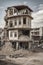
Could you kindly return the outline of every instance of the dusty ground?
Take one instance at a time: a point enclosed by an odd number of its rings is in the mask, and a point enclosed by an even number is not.
[[[25,57],[13,59],[10,59],[16,62],[14,63],[17,63],[21,65],[43,65],[43,53],[36,53],[28,57]]]
[[[3,63],[1,64],[2,61],[0,61],[0,65],[43,65],[43,52],[37,52],[39,53],[34,52],[36,53],[28,52],[27,51],[27,55],[26,55],[26,51],[25,54],[26,56],[25,56],[23,57],[24,56],[20,57],[20,56],[16,58],[9,58],[7,55],[6,59],[3,59]],[[21,52],[20,55],[22,54]],[[23,51],[23,53],[24,53],[24,52]],[[16,54],[16,53],[15,52],[15,54]]]

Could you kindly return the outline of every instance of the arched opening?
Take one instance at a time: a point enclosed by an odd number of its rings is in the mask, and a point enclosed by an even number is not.
[[[20,49],[28,49],[28,42],[20,42],[19,45]]]

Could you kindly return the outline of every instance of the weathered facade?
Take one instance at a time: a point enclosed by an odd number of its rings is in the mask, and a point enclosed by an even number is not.
[[[43,43],[43,27],[39,27],[41,28],[33,28],[31,31],[31,38],[33,39],[33,43],[39,45],[37,44]]]
[[[4,29],[0,28],[0,48],[3,44],[3,40],[4,36]]]
[[[30,34],[31,26],[31,20],[33,19],[31,15],[32,10],[27,6],[23,5],[19,5],[21,6],[16,6],[8,7],[6,11],[5,22],[6,24],[4,29],[5,31],[5,37],[4,41],[8,44],[7,42],[11,42],[9,43],[13,45],[11,46],[15,48],[13,49],[22,49],[20,48],[26,49],[30,49],[31,45],[31,41],[32,42],[30,38]]]

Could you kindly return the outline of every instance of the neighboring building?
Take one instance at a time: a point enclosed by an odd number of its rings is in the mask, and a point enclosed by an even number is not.
[[[3,43],[4,31],[1,27],[0,29],[0,48],[3,44]]]
[[[41,28],[33,28],[31,31],[31,38],[33,39],[33,43],[38,44],[42,43],[43,41],[43,27],[39,27]]]
[[[29,49],[31,46],[32,39],[31,41],[30,37],[31,23],[32,18],[33,19],[31,15],[32,10],[27,6],[25,5],[18,5],[20,6],[16,6],[8,7],[6,11],[5,21],[6,23],[4,30],[5,30],[5,40],[3,41],[12,43],[13,47],[16,49],[22,49],[20,48]]]

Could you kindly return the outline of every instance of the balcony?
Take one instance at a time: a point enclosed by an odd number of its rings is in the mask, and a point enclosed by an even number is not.
[[[23,16],[28,16],[32,18],[33,19],[31,16],[31,13],[26,14],[28,13],[17,12],[12,14],[8,14],[4,17],[5,21],[7,18],[13,17],[17,17],[20,16],[18,17]]]
[[[14,18],[19,17],[25,17],[23,16],[28,17],[32,19],[34,18],[28,15],[29,14],[24,14],[18,15],[14,14],[16,15],[6,16],[4,18],[6,22],[8,18],[9,19],[12,18],[16,17]]]
[[[30,34],[33,36],[40,36],[40,34]]]
[[[30,26],[24,25],[20,25],[22,26],[18,25],[16,26],[11,26],[13,27],[7,26],[5,26],[5,28],[10,29],[25,29],[30,30],[32,28]]]

